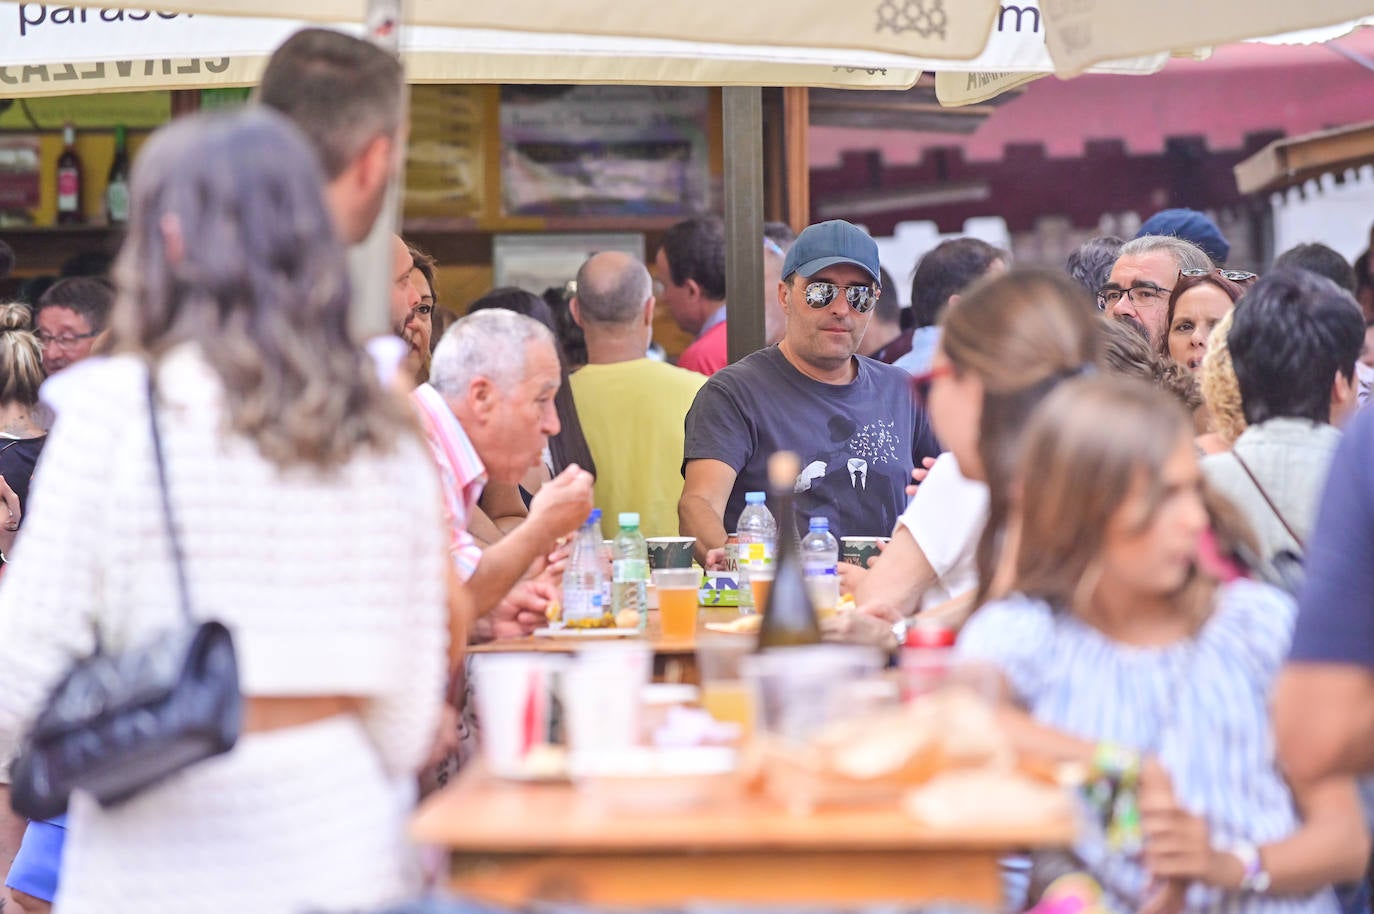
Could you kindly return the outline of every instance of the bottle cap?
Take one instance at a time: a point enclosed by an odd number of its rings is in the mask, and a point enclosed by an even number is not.
[[[602,515],[602,511],[598,508],[593,508],[589,516],[588,522],[600,522]]]
[[[908,627],[904,643],[906,647],[917,648],[946,648],[951,647],[955,644],[956,634],[953,628],[937,623],[923,622],[918,618],[916,622]]]
[[[766,493],[759,491],[747,492],[745,498],[746,504],[762,504],[766,502]]]
[[[828,518],[824,516],[810,517],[809,528],[812,531],[828,531]]]
[[[621,527],[638,527],[640,523],[640,517],[638,513],[632,512],[623,512],[618,515],[618,522]]]

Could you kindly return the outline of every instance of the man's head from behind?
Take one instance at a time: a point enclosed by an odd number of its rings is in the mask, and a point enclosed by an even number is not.
[[[560,363],[552,331],[534,319],[496,307],[468,315],[451,326],[434,351],[429,383],[442,395],[471,440],[492,481],[517,484],[529,469],[539,464],[547,440],[561,429],[553,400],[561,381]]]
[[[1277,269],[1292,267],[1304,269],[1332,280],[1337,285],[1353,295],[1356,290],[1356,278],[1354,270],[1350,263],[1336,251],[1328,246],[1320,243],[1302,243],[1288,250],[1275,259],[1272,268]]]
[[[257,91],[258,100],[288,116],[307,137],[320,158],[328,186],[328,199],[339,234],[346,243],[355,244],[366,238],[380,210],[387,182],[395,172],[402,145],[403,81],[399,60],[370,42],[325,29],[307,28],[294,34],[274,52]]]
[[[665,232],[654,265],[654,276],[660,287],[655,296],[670,312],[680,327],[691,334],[699,333],[704,324],[726,299],[725,265],[726,253],[724,227],[720,219],[710,216],[702,216],[679,222]]]
[[[576,276],[576,293],[571,303],[573,317],[589,336],[634,332],[643,333],[645,346],[652,329],[652,282],[646,267],[635,258],[622,252],[609,251],[595,254],[582,264]]]
[[[115,293],[112,285],[104,279],[89,277],[73,277],[57,281],[40,297],[35,314],[35,324],[38,338],[43,347],[43,362],[46,372],[52,374],[88,357],[98,337],[106,328]]]
[[[825,372],[845,365],[858,350],[879,294],[880,268],[877,244],[862,229],[840,219],[807,226],[786,254],[777,295],[787,320],[783,341],[793,356]]]
[[[958,295],[979,279],[995,270],[1005,270],[1009,259],[1006,252],[976,238],[957,238],[944,241],[923,256],[912,276],[911,299],[915,327],[935,326],[952,297]]]
[[[1169,297],[1182,270],[1212,271],[1213,264],[1204,251],[1190,242],[1171,236],[1141,236],[1122,245],[1105,285],[1097,293],[1097,306],[1115,318],[1133,320],[1145,328],[1153,345],[1157,345],[1164,333]]]
[[[1239,384],[1246,421],[1252,426],[1275,418],[1295,418],[1338,425],[1355,405],[1355,365],[1364,342],[1364,323],[1359,307],[1350,295],[1329,280],[1298,268],[1274,270],[1256,282],[1235,307],[1227,344]]]

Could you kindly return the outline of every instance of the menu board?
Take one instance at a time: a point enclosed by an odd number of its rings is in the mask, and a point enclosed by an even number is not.
[[[679,216],[705,211],[708,205],[709,171],[707,128],[709,96],[706,88],[635,86],[534,86],[508,85],[501,87],[500,125],[502,154],[501,178],[503,211],[506,215],[571,216]]]
[[[406,217],[457,218],[477,215],[482,209],[484,180],[483,115],[488,89],[479,86],[457,85],[420,85],[412,87],[410,99],[410,137],[407,151],[404,208]]]

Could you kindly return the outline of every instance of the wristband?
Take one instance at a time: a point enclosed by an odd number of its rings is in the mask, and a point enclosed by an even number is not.
[[[1244,870],[1240,885],[1242,891],[1258,894],[1266,893],[1271,884],[1271,877],[1264,869],[1259,850],[1253,843],[1246,841],[1239,841],[1224,847],[1224,852],[1229,853],[1240,861]]]

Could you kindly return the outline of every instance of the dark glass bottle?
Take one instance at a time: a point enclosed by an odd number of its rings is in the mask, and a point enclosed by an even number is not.
[[[127,223],[129,216],[129,187],[130,165],[126,142],[126,133],[124,125],[118,125],[115,131],[115,151],[106,186],[105,199],[107,220],[110,225],[121,225]]]
[[[806,586],[797,530],[793,493],[800,466],[797,456],[790,452],[779,452],[771,457],[769,463],[769,478],[772,495],[772,510],[777,520],[778,532],[777,557],[774,580],[764,607],[758,643],[758,650],[815,644],[821,640],[819,623]]]
[[[82,189],[82,166],[81,161],[75,149],[75,128],[70,122],[63,127],[64,148],[57,161],[56,182],[57,221],[61,224],[78,224],[84,221],[81,207]]]

